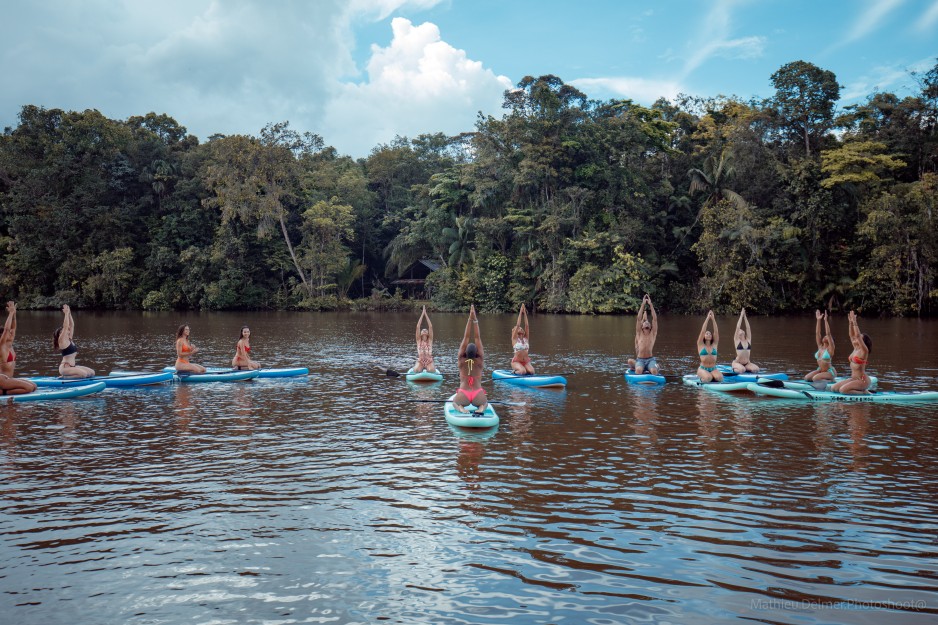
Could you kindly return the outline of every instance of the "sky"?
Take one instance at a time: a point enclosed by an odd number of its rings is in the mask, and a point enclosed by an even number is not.
[[[920,91],[911,72],[925,73],[938,63],[938,0],[158,0],[0,0],[0,127],[15,127],[24,104],[72,110],[96,109],[113,120],[154,112],[169,115],[203,141],[214,133],[257,135],[267,123],[289,121],[294,131],[318,133],[341,153],[360,158],[397,137],[442,132],[452,135],[473,130],[478,114],[501,116],[503,94],[525,76],[555,75],[597,100],[628,99],[647,106],[661,97],[734,95],[746,99],[772,96],[771,74],[787,63],[802,59],[834,73],[841,85],[841,106],[862,102],[879,90],[906,96]]]

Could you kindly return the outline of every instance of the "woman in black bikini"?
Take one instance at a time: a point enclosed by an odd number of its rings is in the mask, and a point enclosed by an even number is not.
[[[63,326],[54,331],[53,338],[54,348],[60,351],[62,358],[59,368],[60,375],[64,377],[75,377],[80,378],[93,377],[95,373],[94,369],[76,365],[77,346],[73,343],[74,322],[68,305],[63,305],[62,310],[64,314]]]
[[[453,404],[459,411],[464,413],[468,412],[467,407],[471,405],[476,407],[476,413],[483,413],[487,405],[487,395],[481,384],[484,362],[484,354],[474,305],[471,307],[463,339],[460,345],[457,359],[460,378],[460,386],[453,400]],[[474,328],[476,338],[475,343],[469,341]]]
[[[848,318],[850,340],[854,349],[848,358],[851,370],[851,377],[835,384],[831,387],[831,391],[849,394],[867,394],[870,384],[870,380],[865,371],[872,348],[872,340],[868,335],[861,332],[859,328],[855,311],[850,311]]]
[[[750,361],[751,351],[751,341],[752,337],[750,325],[746,313],[745,308],[742,308],[736,328],[736,358],[732,363],[732,370],[738,374],[747,373],[757,373],[761,368]],[[741,328],[745,322],[745,329]]]
[[[5,324],[0,334],[0,394],[5,395],[25,394],[36,390],[37,385],[31,381],[13,378],[14,374],[16,356],[13,346],[16,330],[16,307],[14,302],[8,300],[6,307],[8,314]]]

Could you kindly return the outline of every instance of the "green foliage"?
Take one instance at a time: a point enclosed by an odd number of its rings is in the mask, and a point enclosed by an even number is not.
[[[527,76],[505,94],[502,116],[480,116],[473,131],[454,137],[435,134],[396,138],[360,160],[341,155],[316,135],[292,131],[286,122],[268,125],[256,135],[214,136],[203,145],[168,115],[151,112],[119,122],[92,110],[73,112],[24,105],[17,126],[0,135],[0,289],[25,306],[87,305],[104,308],[193,309],[269,308],[328,309],[407,309],[410,304],[390,283],[417,259],[432,258],[444,266],[426,281],[427,292],[440,310],[515,310],[522,301],[538,311],[597,313],[630,312],[643,292],[652,292],[659,310],[694,312],[707,307],[734,312],[742,306],[765,313],[850,305],[885,314],[935,314],[936,306],[935,176],[938,172],[938,66],[916,77],[922,92],[901,98],[889,93],[873,93],[866,102],[835,112],[839,89],[833,73],[799,60],[772,74],[775,96],[764,101],[686,96],[644,107],[627,100],[597,101],[553,75]]]
[[[614,251],[614,260],[610,267],[602,269],[591,263],[584,264],[571,278],[569,300],[572,310],[581,313],[617,313],[637,310],[644,293],[648,291],[649,270],[642,258],[625,252],[621,246],[617,246]]]

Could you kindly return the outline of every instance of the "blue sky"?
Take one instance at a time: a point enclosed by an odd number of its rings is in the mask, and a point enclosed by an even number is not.
[[[342,153],[360,156],[398,136],[440,131],[452,134],[472,129],[478,112],[500,116],[503,91],[526,75],[554,74],[596,99],[629,98],[644,104],[680,93],[705,96],[771,97],[770,74],[789,61],[805,60],[834,72],[843,88],[841,106],[863,100],[876,90],[908,95],[918,89],[909,71],[925,72],[938,62],[938,0],[576,0],[165,0],[161,2],[42,0],[30,3],[0,0],[0,65],[3,69],[3,88],[0,92],[0,126],[14,126],[19,109],[26,104],[72,110],[97,109],[110,118],[121,119],[153,111],[169,114],[202,140],[215,132],[257,134],[266,123],[289,120],[294,129],[319,133]]]

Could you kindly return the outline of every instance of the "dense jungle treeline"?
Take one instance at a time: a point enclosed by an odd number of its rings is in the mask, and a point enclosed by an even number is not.
[[[916,315],[936,313],[938,253],[938,66],[915,77],[921,92],[905,98],[877,91],[861,105],[835,109],[841,90],[833,73],[800,60],[783,66],[769,78],[776,93],[765,101],[684,96],[645,107],[628,100],[596,101],[554,76],[527,77],[505,95],[501,117],[479,115],[475,130],[456,137],[429,134],[377,146],[366,159],[340,155],[319,136],[292,130],[287,123],[270,124],[256,136],[212,136],[202,144],[170,116],[152,113],[123,121],[107,119],[94,109],[76,113],[24,105],[17,125],[0,135],[0,295],[27,308],[70,304],[83,307],[165,309],[324,309],[348,306],[350,298],[393,305],[391,282],[415,261],[430,257],[443,265],[427,282],[434,304],[441,309],[515,310],[522,301],[539,311],[602,313],[633,311],[648,291],[661,309],[774,312],[853,307],[868,314]]]

